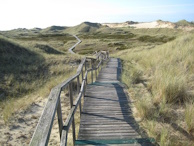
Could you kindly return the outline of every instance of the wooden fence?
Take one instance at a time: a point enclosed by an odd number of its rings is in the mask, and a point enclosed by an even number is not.
[[[57,112],[59,130],[60,140],[60,144],[61,146],[65,146],[67,145],[67,141],[68,133],[70,126],[72,125],[73,144],[74,144],[76,139],[75,128],[74,115],[76,111],[78,106],[79,106],[80,113],[81,115],[81,98],[84,97],[85,92],[87,83],[88,83],[88,73],[91,72],[91,81],[93,84],[94,78],[95,77],[93,76],[97,77],[97,70],[99,73],[99,71],[102,67],[104,61],[106,61],[109,57],[109,53],[105,51],[101,51],[97,53],[95,57],[85,57],[81,62],[77,70],[77,73],[62,83],[53,88],[52,89],[48,97],[48,100],[46,105],[37,125],[37,126],[30,143],[31,146],[39,146],[48,145],[49,140],[52,127],[53,127],[53,123],[56,112]],[[70,104],[71,108],[68,116],[65,121],[66,122],[63,122],[60,97],[61,93],[67,86],[69,90]],[[76,99],[73,103],[73,97],[72,82],[77,79],[77,92],[78,94]],[[87,67],[87,66],[88,61],[91,65],[91,68]],[[81,85],[80,82],[80,75],[81,77]],[[95,75],[94,75],[94,71],[95,71]]]

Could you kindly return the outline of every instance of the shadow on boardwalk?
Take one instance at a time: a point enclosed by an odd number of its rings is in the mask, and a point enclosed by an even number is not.
[[[130,100],[129,96],[127,96],[127,93],[124,92],[123,85],[122,86],[119,84],[113,84],[117,92],[117,97],[118,95],[119,100],[123,100],[128,101],[127,103],[123,102],[119,102],[120,104],[121,110],[123,114],[124,119],[129,125],[130,126],[143,138],[145,138],[145,140],[145,142],[139,141],[139,145],[140,144],[144,146],[148,146],[146,145],[152,146],[153,144],[153,146],[155,145],[148,140],[146,140],[147,139],[149,139],[148,134],[141,128],[132,115],[132,110],[130,106],[133,103]],[[124,94],[125,94],[125,96],[120,96],[120,95]],[[126,112],[125,108],[129,109]],[[130,114],[130,118],[129,116]]]
[[[134,144],[140,146],[140,145],[147,146],[153,145],[147,135],[145,131],[141,130],[138,124],[133,117],[132,112],[130,99],[127,95],[124,90],[124,85],[120,82],[121,68],[121,63],[119,59],[110,59],[105,68],[102,69],[95,83],[91,84],[87,86],[86,94],[84,98],[84,105],[81,118],[79,135],[78,138],[79,142],[84,142],[85,144],[102,145],[117,144],[117,145],[121,144],[129,145]]]

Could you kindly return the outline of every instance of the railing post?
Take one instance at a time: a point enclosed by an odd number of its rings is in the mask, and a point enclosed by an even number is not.
[[[68,132],[66,129],[62,131],[62,136],[61,137],[62,141],[60,142],[60,146],[67,146],[67,142]]]
[[[84,89],[83,94],[83,98],[85,95],[86,87],[87,83],[85,81],[85,85],[83,91]],[[87,77],[86,75],[86,79],[87,81]]]
[[[82,82],[83,80],[83,66],[81,70],[82,78]]]
[[[92,67],[91,74],[91,78],[93,84],[93,60],[91,58],[91,69]]]
[[[80,85],[79,76],[77,76],[77,92],[79,95],[80,91]],[[80,112],[80,118],[81,116],[81,99],[79,104]],[[83,80],[82,79],[82,81],[83,81]]]
[[[102,62],[101,71],[104,63],[102,58]]]
[[[86,82],[86,86],[87,84],[87,75],[85,80]],[[88,73],[87,70],[86,72]]]
[[[61,138],[63,125],[62,115],[61,108],[60,96],[59,99],[57,108],[57,112],[58,122],[59,128],[60,140]]]
[[[77,76],[77,94],[79,94],[80,90],[80,85],[79,76]]]
[[[86,67],[87,63],[86,65],[87,60],[85,60],[85,73],[86,71]]]
[[[71,109],[73,106],[73,101],[72,88],[72,83],[69,83],[69,91],[70,105]],[[73,114],[72,123],[72,129],[73,141],[73,145],[75,145],[76,136],[75,135],[75,125],[74,116]]]
[[[95,68],[95,74],[97,80],[97,68]]]

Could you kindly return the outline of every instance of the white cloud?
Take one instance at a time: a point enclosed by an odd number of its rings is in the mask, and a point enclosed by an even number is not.
[[[11,29],[21,27],[31,28],[36,27],[47,27],[53,25],[63,25],[69,26],[78,24],[84,21],[102,22],[115,21],[120,21],[127,18],[127,16],[141,16],[150,15],[147,17],[154,15],[154,16],[158,15],[158,20],[160,16],[173,15],[177,12],[175,10],[170,8],[178,7],[182,7],[193,6],[194,4],[188,4],[164,5],[148,6],[144,6],[136,4],[130,4],[127,0],[127,5],[123,1],[115,3],[111,1],[93,0],[0,0],[0,6],[1,4],[0,13],[0,30]],[[129,20],[130,18],[126,19]]]

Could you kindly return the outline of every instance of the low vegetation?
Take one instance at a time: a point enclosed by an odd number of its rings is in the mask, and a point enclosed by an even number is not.
[[[137,110],[136,117],[141,119],[140,123],[151,137],[153,137],[157,140],[160,145],[192,145],[194,138],[194,127],[193,123],[194,119],[193,111],[194,93],[193,79],[194,75],[194,49],[192,44],[194,44],[194,33],[188,33],[181,36],[176,39],[162,45],[157,45],[151,48],[147,47],[135,47],[128,50],[121,51],[112,56],[121,58],[123,62],[123,68],[122,81],[127,84],[134,100],[136,101],[135,104]]]
[[[123,28],[115,28],[101,27],[95,31],[87,33],[79,33],[79,38],[83,41],[80,45],[76,47],[75,52],[79,53],[80,54],[91,54],[93,51],[106,50],[112,53],[118,52],[124,50],[132,49],[139,46],[143,46],[147,47],[148,46],[151,48],[155,46],[156,45],[160,45],[168,42],[174,40],[177,36],[181,34],[182,30],[177,30],[161,28],[155,29],[143,29]]]
[[[181,26],[182,27],[193,27],[194,26],[194,22],[189,22],[185,20],[181,20],[175,23],[177,26],[177,27]]]
[[[16,111],[29,105],[35,98],[39,96],[44,97],[49,94],[50,90],[59,83],[69,77],[73,73],[77,66],[80,62],[82,56],[70,55],[67,56],[65,52],[57,48],[56,50],[55,45],[51,45],[50,42],[45,43],[44,41],[37,41],[38,39],[36,37],[36,41],[29,41],[25,40],[19,41],[16,39],[11,40],[4,37],[0,37],[0,75],[1,79],[0,84],[0,96],[1,110],[3,117],[4,121],[7,122],[9,118]],[[22,99],[27,97],[31,97],[24,103]],[[30,96],[33,94],[34,98]],[[54,43],[52,39],[52,44]]]

